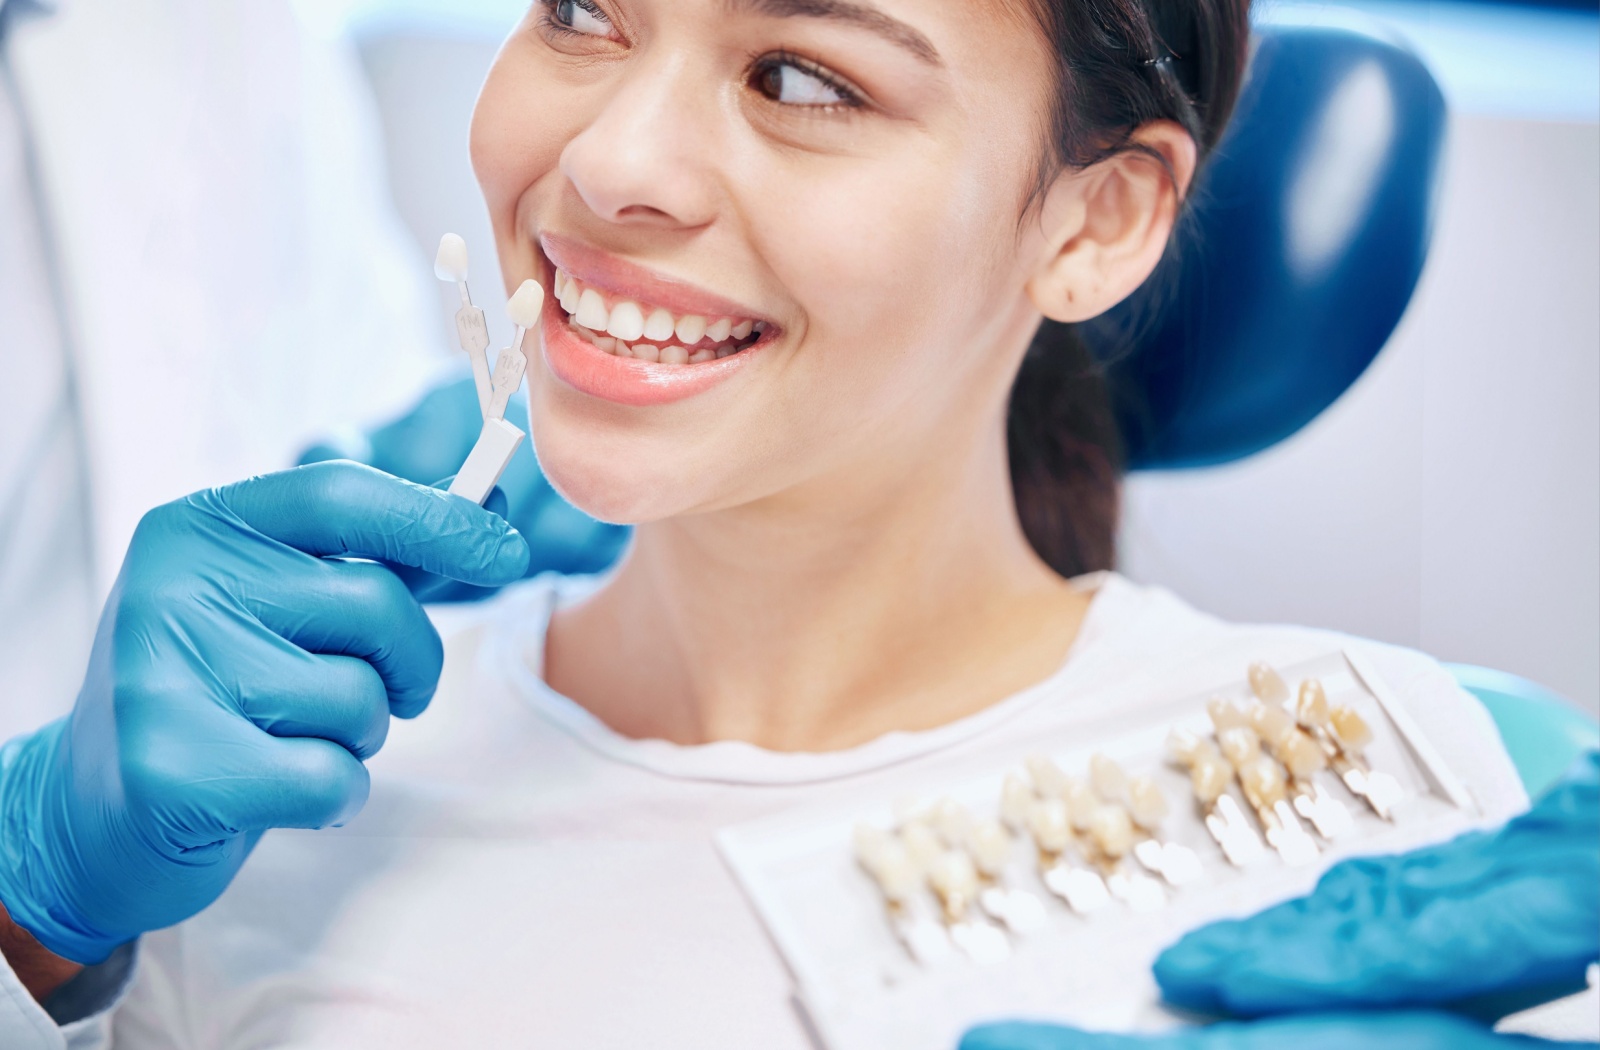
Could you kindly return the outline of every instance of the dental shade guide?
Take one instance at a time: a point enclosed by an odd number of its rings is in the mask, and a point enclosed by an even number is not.
[[[1301,727],[1321,745],[1335,773],[1352,793],[1361,798],[1376,815],[1385,820],[1392,820],[1394,807],[1404,798],[1404,791],[1392,775],[1372,769],[1362,754],[1374,735],[1370,727],[1353,708],[1343,705],[1331,708],[1320,680],[1313,678],[1302,682],[1295,706],[1295,716]]]
[[[524,348],[527,332],[537,324],[544,298],[544,289],[534,280],[525,280],[507,303],[507,311],[516,328],[512,345],[497,355],[492,380],[482,352],[469,349],[484,415],[483,430],[469,455],[448,490],[481,505],[492,491],[526,435],[523,431],[504,419],[509,402],[522,383],[528,362]],[[482,325],[482,312],[470,307],[465,282],[465,246],[459,237],[447,234],[441,243],[439,271],[443,276],[447,264],[462,263],[461,269],[447,272],[459,273],[463,299],[468,303],[457,316],[465,349],[470,325],[463,325],[460,318],[471,308]],[[484,328],[483,344],[487,347],[487,332]],[[478,364],[483,363],[482,378],[478,373]]]
[[[1288,774],[1276,760],[1261,751],[1261,739],[1251,724],[1249,712],[1228,700],[1216,697],[1206,706],[1214,727],[1217,744],[1225,761],[1234,769],[1238,784],[1258,819],[1268,844],[1291,866],[1306,864],[1316,859],[1320,851],[1288,801]]]
[[[991,818],[980,818],[952,799],[943,799],[934,806],[933,817],[936,828],[949,847],[965,851],[971,859],[978,876],[978,901],[984,912],[1018,934],[1026,934],[1043,927],[1048,919],[1043,905],[1032,893],[1014,886],[1009,872],[1012,841],[1003,824]]]
[[[481,414],[487,419],[492,392],[490,373],[486,355],[490,342],[484,312],[473,304],[467,281],[469,266],[468,251],[464,240],[459,234],[447,233],[441,238],[435,261],[435,273],[438,280],[456,283],[462,304],[454,316],[460,348],[469,358]]]
[[[1228,790],[1235,773],[1210,738],[1184,730],[1174,730],[1167,739],[1167,749],[1176,763],[1190,772],[1192,793],[1202,812],[1204,826],[1222,851],[1226,861],[1237,867],[1245,867],[1259,862],[1266,854],[1260,837]]]
[[[1025,760],[1033,786],[1016,774],[1009,774],[1003,787],[1003,805],[1009,822],[1020,812],[1021,820],[1013,824],[1031,837],[1036,850],[1041,882],[1081,917],[1092,914],[1111,902],[1111,894],[1102,875],[1088,867],[1072,863],[1067,852],[1075,848],[1081,853],[1082,847],[1073,825],[1074,810],[1071,800],[1075,785],[1053,762],[1042,756],[1032,756]]]
[[[507,312],[515,327],[515,332],[512,346],[497,355],[492,383],[492,391],[487,414],[488,418],[503,419],[511,397],[521,385],[527,366],[527,359],[524,348],[527,332],[537,325],[545,294],[541,285],[532,279],[523,281],[507,303]]]
[[[1319,837],[1331,841],[1349,832],[1353,829],[1353,819],[1347,807],[1322,787],[1317,778],[1328,766],[1328,757],[1318,742],[1296,723],[1293,717],[1282,704],[1258,700],[1249,710],[1250,724],[1271,754],[1282,764],[1289,774],[1289,789],[1294,810],[1312,824]]]

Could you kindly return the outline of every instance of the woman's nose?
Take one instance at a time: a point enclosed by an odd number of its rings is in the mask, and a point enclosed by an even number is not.
[[[691,229],[709,223],[716,212],[717,188],[712,167],[717,110],[714,85],[700,85],[689,68],[669,58],[657,64],[641,60],[620,75],[612,91],[585,129],[568,142],[560,157],[560,169],[590,209],[608,222]]]

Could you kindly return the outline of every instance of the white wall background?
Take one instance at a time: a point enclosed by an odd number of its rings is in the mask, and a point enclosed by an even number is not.
[[[1593,16],[1511,12],[1473,4],[1375,2],[1358,7],[1279,3],[1264,12],[1277,21],[1379,21],[1413,42],[1438,74],[1455,113],[1434,250],[1413,307],[1373,368],[1321,418],[1284,445],[1239,464],[1201,471],[1137,476],[1129,485],[1122,561],[1130,576],[1167,585],[1201,606],[1233,619],[1322,625],[1423,649],[1444,659],[1485,664],[1531,677],[1594,710],[1600,702],[1600,124],[1600,45]],[[485,307],[499,299],[489,234],[466,157],[465,132],[473,98],[500,36],[527,5],[501,0],[454,3],[357,1],[364,60],[384,113],[396,203],[428,249],[447,228],[468,236]]]

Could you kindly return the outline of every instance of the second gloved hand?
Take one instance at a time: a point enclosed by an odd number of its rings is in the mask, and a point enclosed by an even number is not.
[[[301,455],[302,464],[344,458],[366,463],[388,473],[423,484],[437,484],[457,472],[479,435],[482,421],[473,380],[468,377],[435,388],[403,416],[350,442],[312,446]],[[531,549],[528,574],[550,571],[570,574],[597,573],[616,561],[631,534],[630,528],[598,522],[567,502],[543,476],[528,440],[523,442],[498,484],[506,502],[491,501],[490,506],[501,511],[526,539]],[[494,590],[438,580],[430,586],[417,586],[427,601],[464,601],[487,597]],[[525,395],[517,396],[508,410],[506,418],[525,428],[527,415]]]
[[[120,943],[194,915],[222,893],[262,832],[272,827],[316,828],[344,822],[364,805],[369,786],[364,761],[383,745],[390,716],[415,717],[431,699],[442,665],[442,643],[417,601],[386,563],[490,588],[522,578],[529,558],[525,542],[503,519],[464,500],[351,463],[327,463],[201,492],[151,512],[140,524],[101,620],[83,687],[71,716],[0,747],[0,900],[15,920],[55,954],[85,964],[101,961]]]

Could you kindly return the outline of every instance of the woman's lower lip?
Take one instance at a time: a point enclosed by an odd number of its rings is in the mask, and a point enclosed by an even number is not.
[[[655,406],[683,400],[701,393],[725,381],[742,369],[758,347],[754,346],[719,360],[687,365],[665,365],[614,356],[599,349],[573,332],[563,310],[548,299],[541,320],[541,342],[545,363],[556,378],[581,393],[615,403],[633,406]]]

